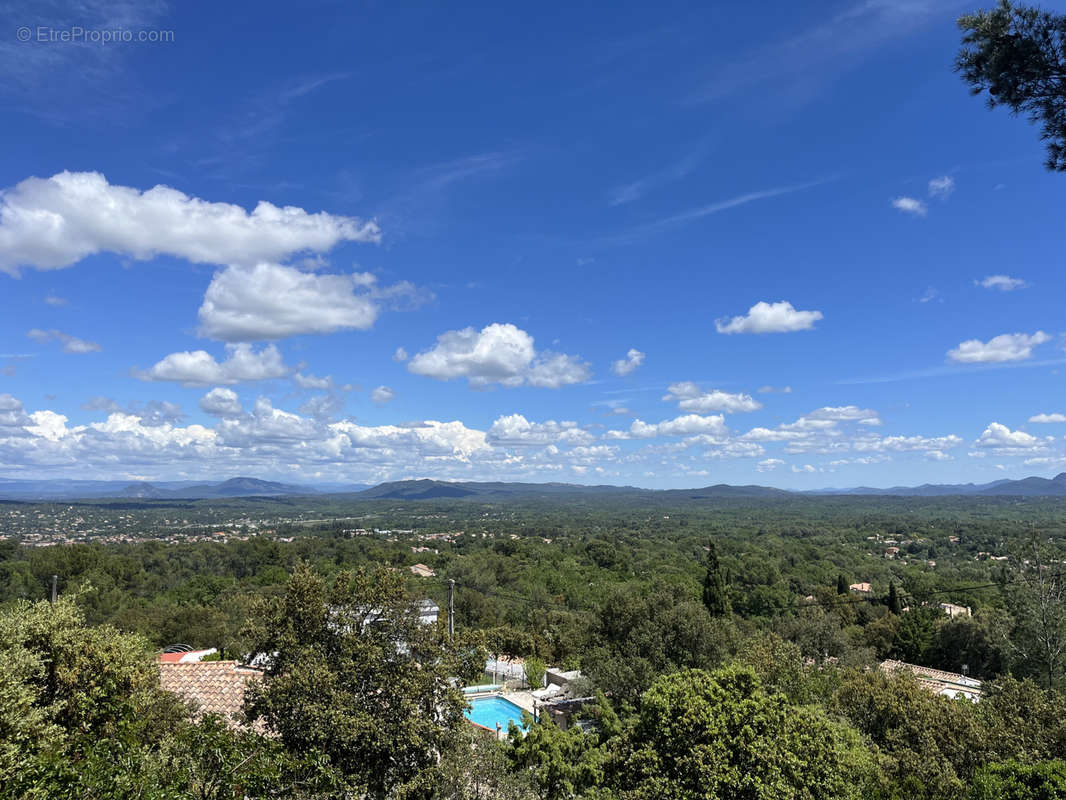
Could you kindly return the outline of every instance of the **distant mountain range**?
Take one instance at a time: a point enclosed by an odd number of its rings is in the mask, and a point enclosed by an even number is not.
[[[1001,480],[985,484],[924,484],[919,486],[882,488],[864,487],[797,492],[755,485],[736,486],[724,484],[692,489],[652,490],[628,486],[599,485],[593,486],[558,483],[476,482],[451,482],[425,479],[389,482],[374,486],[334,483],[306,486],[239,477],[219,482],[124,482],[120,481],[0,479],[0,500],[63,500],[108,498],[153,500],[184,499],[188,500],[342,494],[361,499],[427,500],[464,498],[490,500],[542,497],[631,497],[643,495],[681,499],[742,498],[782,498],[801,495],[858,495],[936,497],[943,496],[1066,496],[1066,472],[1052,478],[1030,477],[1018,480]]]
[[[845,489],[829,489],[815,492],[819,494],[879,495],[920,496],[924,497],[969,495],[990,496],[1066,496],[1066,471],[1050,479],[1035,476],[1017,480],[999,480],[984,484],[925,484],[915,487],[895,487],[884,489],[861,487]]]
[[[145,499],[217,499],[243,497],[270,497],[319,494],[337,492],[358,492],[366,489],[366,485],[352,485],[332,484],[319,488],[268,481],[245,477],[237,477],[219,482],[166,481],[158,482],[96,481],[88,480],[32,480],[0,479],[0,499],[27,500],[61,500],[106,498]]]

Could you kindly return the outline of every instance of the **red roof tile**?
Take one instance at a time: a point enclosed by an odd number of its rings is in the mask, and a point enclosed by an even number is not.
[[[211,661],[207,662],[173,663],[160,662],[160,679],[162,688],[194,703],[200,714],[219,714],[236,724],[240,717],[247,682],[261,679],[261,671],[251,667],[243,666],[234,661]]]

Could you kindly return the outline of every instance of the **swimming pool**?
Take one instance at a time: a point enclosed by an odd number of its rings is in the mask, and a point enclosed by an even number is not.
[[[522,720],[522,708],[502,697],[496,696],[472,698],[470,702],[471,708],[465,712],[465,716],[474,723],[495,732],[497,721],[500,725],[502,733],[506,734],[510,722],[514,721],[519,727],[525,729]]]

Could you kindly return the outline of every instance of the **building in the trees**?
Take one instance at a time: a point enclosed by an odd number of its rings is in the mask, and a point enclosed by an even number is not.
[[[886,660],[880,664],[881,670],[894,674],[912,674],[922,687],[935,694],[953,699],[961,696],[972,702],[977,702],[982,696],[981,681],[975,679],[966,675],[939,670],[895,660]]]

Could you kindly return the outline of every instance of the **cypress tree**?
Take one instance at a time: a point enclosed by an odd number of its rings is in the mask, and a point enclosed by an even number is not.
[[[890,582],[887,604],[891,613],[898,615],[900,614],[902,609],[900,599],[894,582]]]
[[[714,542],[710,540],[708,550],[706,575],[703,584],[703,603],[712,617],[720,617],[729,615],[731,608],[726,584],[718,558]]]
[[[844,595],[849,593],[849,587],[844,576],[840,573],[837,580],[837,591],[838,595]]]

